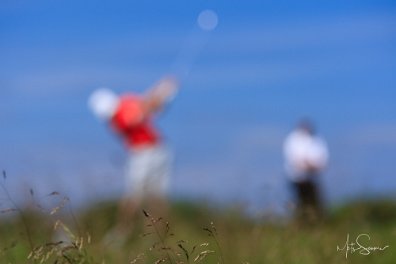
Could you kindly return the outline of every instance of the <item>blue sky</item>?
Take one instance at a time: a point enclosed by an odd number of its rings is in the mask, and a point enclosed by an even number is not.
[[[170,70],[188,37],[196,33],[196,18],[200,11],[208,8],[217,11],[219,26],[210,35],[184,82],[176,101],[158,123],[175,153],[176,159],[171,191],[174,195],[233,200],[258,205],[286,200],[281,150],[282,140],[299,117],[309,115],[316,121],[320,132],[330,144],[331,164],[323,179],[326,195],[333,201],[364,194],[376,195],[396,190],[395,170],[396,142],[395,72],[396,38],[396,5],[391,1],[114,1],[7,1],[0,2],[0,120],[2,127],[0,134],[0,167],[7,170],[12,188],[31,186],[44,193],[58,189],[81,200],[120,193],[124,181],[121,174],[124,152],[117,139],[90,114],[86,106],[87,95],[98,86],[107,86],[119,92],[130,90],[141,91]]]

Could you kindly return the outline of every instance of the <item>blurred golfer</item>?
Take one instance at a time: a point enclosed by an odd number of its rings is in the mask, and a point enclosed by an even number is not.
[[[153,124],[153,120],[157,113],[161,112],[166,104],[170,102],[174,96],[178,88],[178,83],[176,79],[172,77],[165,77],[144,93],[140,95],[132,93],[117,95],[112,91],[106,88],[102,88],[93,92],[89,98],[88,105],[95,115],[109,124],[112,129],[121,137],[129,153],[126,166],[126,188],[127,194],[120,204],[118,225],[124,229],[131,227],[131,223],[137,209],[141,206],[143,201],[149,200],[156,207],[161,207],[165,199],[168,183],[170,170],[171,156],[169,152],[164,145],[161,137],[158,131]]]
[[[328,150],[325,141],[315,134],[315,130],[313,124],[308,120],[301,120],[298,124],[295,130],[288,135],[284,143],[284,153],[286,172],[297,197],[297,213],[298,219],[307,222],[311,222],[316,220],[322,216],[322,203],[317,182],[320,173],[324,170],[327,165],[328,159]]]

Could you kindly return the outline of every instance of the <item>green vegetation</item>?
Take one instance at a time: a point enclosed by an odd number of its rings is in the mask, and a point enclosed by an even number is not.
[[[396,203],[391,201],[375,201],[353,202],[331,211],[325,222],[314,225],[300,225],[292,222],[288,223],[250,219],[236,209],[222,209],[186,202],[176,202],[171,205],[167,216],[160,218],[154,217],[148,212],[141,213],[131,236],[125,238],[115,237],[111,240],[106,241],[106,237],[115,223],[116,203],[111,201],[98,203],[78,212],[73,212],[67,204],[67,199],[60,199],[60,205],[46,210],[41,207],[26,206],[26,209],[12,208],[0,208],[2,212],[0,219],[0,263],[158,263],[252,263],[396,263]],[[349,233],[349,243],[353,243],[360,234],[369,234],[370,241],[367,236],[361,236],[358,241],[365,246],[390,246],[382,251],[373,251],[368,255],[363,255],[357,250],[353,252],[349,251],[346,259],[346,251],[337,251],[337,246],[344,248]]]

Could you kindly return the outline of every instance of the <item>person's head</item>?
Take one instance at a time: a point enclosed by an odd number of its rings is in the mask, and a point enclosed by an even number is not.
[[[301,130],[305,132],[310,135],[314,135],[316,132],[315,127],[313,123],[310,119],[306,118],[304,118],[300,120],[297,125],[297,129]]]
[[[92,112],[99,118],[103,120],[107,120],[111,118],[116,110],[118,104],[119,98],[114,92],[109,89],[105,88],[100,88],[96,90],[90,95],[90,96],[88,100],[88,105]]]

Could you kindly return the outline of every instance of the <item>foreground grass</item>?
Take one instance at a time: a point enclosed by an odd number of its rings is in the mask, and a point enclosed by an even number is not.
[[[389,201],[366,201],[347,204],[331,211],[327,220],[322,224],[303,226],[292,223],[275,223],[262,220],[251,220],[237,210],[229,209],[215,209],[191,203],[173,203],[168,215],[162,219],[142,213],[132,236],[128,237],[123,244],[117,243],[117,239],[111,243],[105,242],[104,237],[115,223],[116,206],[114,202],[99,203],[74,214],[67,210],[62,210],[58,213],[27,210],[6,212],[9,216],[0,218],[0,263],[216,263],[258,263],[396,263],[396,203]],[[344,247],[348,233],[351,244],[361,234],[367,234],[371,237],[361,237],[360,242],[366,246],[390,246],[382,251],[373,251],[368,255],[362,255],[359,251],[349,252],[346,259],[345,251],[337,251],[337,246]]]

